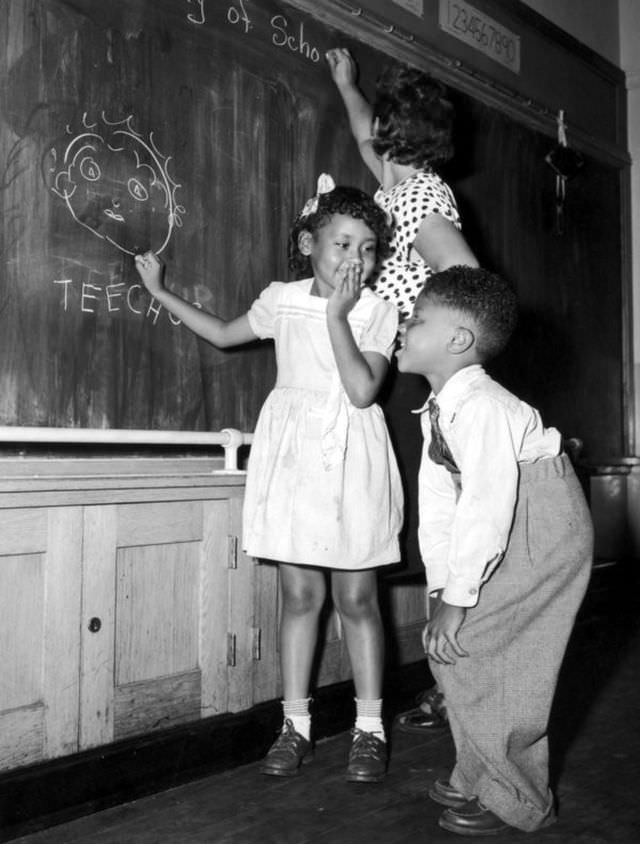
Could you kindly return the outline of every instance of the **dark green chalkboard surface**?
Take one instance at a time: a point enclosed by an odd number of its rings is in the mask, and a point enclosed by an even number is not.
[[[2,0],[0,7],[0,203],[3,215],[0,261],[0,425],[183,430],[252,429],[260,406],[274,379],[273,357],[268,344],[224,353],[208,347],[159,309],[138,283],[131,254],[138,249],[155,248],[167,263],[170,285],[187,298],[230,318],[245,310],[270,279],[287,279],[286,244],[290,220],[314,187],[320,171],[372,191],[376,186],[360,162],[323,56],[337,41],[353,48],[369,91],[387,56],[363,42],[346,37],[292,5],[274,0]],[[568,186],[563,236],[554,231],[554,175],[544,159],[554,141],[464,93],[451,92],[458,108],[457,158],[446,174],[458,195],[467,236],[484,263],[512,277],[524,311],[519,333],[495,370],[568,436],[582,437],[591,455],[623,454],[623,414],[619,172],[592,159]],[[394,434],[407,464],[418,465],[417,423],[405,410],[422,400],[425,388],[406,380],[385,399]]]

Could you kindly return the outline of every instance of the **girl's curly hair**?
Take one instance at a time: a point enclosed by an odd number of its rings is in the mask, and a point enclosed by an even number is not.
[[[404,65],[395,65],[386,69],[378,79],[373,110],[374,118],[378,118],[378,125],[372,144],[377,155],[381,157],[387,152],[391,159],[401,164],[411,164],[424,169],[446,162],[453,156],[452,129],[454,112],[452,104],[446,99],[446,90],[443,85],[428,74],[416,68]]]
[[[300,213],[294,222],[290,233],[288,252],[289,266],[298,279],[313,274],[309,257],[300,252],[298,242],[301,231],[307,231],[313,234],[329,222],[334,214],[343,214],[363,221],[377,237],[376,257],[379,262],[389,255],[392,232],[385,213],[366,192],[354,187],[338,185],[330,192],[318,195],[318,206],[316,211],[305,216]]]

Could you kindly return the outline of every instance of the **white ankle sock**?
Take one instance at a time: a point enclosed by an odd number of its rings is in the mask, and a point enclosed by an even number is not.
[[[311,720],[309,710],[309,705],[312,698],[303,698],[305,699],[287,700],[282,700],[284,719],[291,721],[296,732],[300,733],[305,739],[310,740],[310,730]]]
[[[355,728],[373,734],[382,741],[386,741],[381,715],[382,709],[382,699],[361,699],[355,698],[356,706],[356,715]]]

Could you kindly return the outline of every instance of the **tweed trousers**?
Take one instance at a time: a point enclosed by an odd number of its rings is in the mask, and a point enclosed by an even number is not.
[[[469,798],[475,797],[509,825],[530,832],[555,820],[554,800],[549,787],[547,728],[551,706],[567,643],[590,577],[593,549],[593,529],[586,500],[567,456],[562,456],[521,465],[518,499],[506,553],[489,580],[483,585],[477,606],[468,609],[458,640],[469,654],[452,665],[429,665],[445,696],[456,752],[456,763],[449,782]]]

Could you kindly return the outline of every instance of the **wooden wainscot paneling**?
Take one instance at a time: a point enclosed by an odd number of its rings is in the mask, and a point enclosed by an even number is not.
[[[82,655],[80,668],[81,682],[81,707],[80,744],[83,749],[112,741],[114,732],[114,685],[115,625],[116,542],[117,532],[117,506],[86,507],[84,517],[82,600]]]
[[[199,671],[194,671],[117,686],[115,694],[115,713],[114,740],[123,739],[197,720],[201,717],[200,710],[201,688]]]
[[[273,699],[281,695],[281,686],[279,672],[278,634],[279,616],[279,586],[277,565],[254,562],[254,624],[252,632],[253,645],[252,652],[254,671],[254,694],[256,703]]]
[[[63,511],[0,509],[0,646],[3,662],[0,690],[0,770],[32,763],[42,758],[73,752],[78,748],[78,686],[80,581],[80,552],[81,518],[77,507]]]
[[[320,659],[318,671],[318,685],[322,686],[352,677],[352,670],[343,633],[343,627],[339,616],[333,608],[328,614],[324,631],[324,638],[321,645]]]
[[[40,462],[8,461],[0,478],[0,644],[3,654],[3,681],[0,685],[0,770],[23,766],[212,715],[251,707],[255,701],[254,672],[259,675],[262,698],[275,696],[274,655],[261,663],[260,625],[264,625],[271,644],[275,639],[276,601],[266,607],[256,594],[256,563],[239,551],[244,475],[206,472],[210,461],[144,461],[144,474],[133,475],[130,461],[96,462],[93,474],[89,461]],[[272,597],[277,589],[274,570],[265,582]],[[256,608],[261,607],[261,620],[254,619]],[[20,507],[5,506],[18,499]]]
[[[249,710],[257,703],[276,700],[281,694],[277,632],[280,608],[278,566],[250,558],[240,550],[244,476],[199,472],[197,463],[187,463],[182,471],[161,461],[144,463],[145,473],[136,476],[129,465],[98,461],[93,476],[87,463],[40,467],[33,475],[19,459],[0,475],[0,641],[3,655],[3,680],[0,686],[0,770],[8,770],[162,730],[210,716]],[[393,662],[421,659],[420,636],[425,604],[422,584],[389,585]],[[352,672],[338,616],[328,602],[318,667],[318,686],[349,680]],[[18,496],[21,507],[6,507],[14,498]]]
[[[140,504],[86,509],[85,554],[87,561],[94,556],[93,576],[85,577],[85,588],[83,637],[88,641],[82,675],[83,693],[82,747],[89,746],[223,712],[249,708],[253,703],[252,673],[253,561],[238,555],[241,498],[233,497],[222,500]],[[91,623],[98,619],[101,628],[92,633]]]
[[[407,580],[406,582],[391,582],[387,584],[390,617],[392,621],[389,633],[392,638],[391,646],[394,653],[394,663],[399,664],[405,664],[418,661],[425,658],[421,637],[422,631],[426,622],[426,587],[424,582]]]
[[[81,636],[79,621],[81,614],[82,554],[82,536],[83,524],[81,507],[73,506],[64,508],[52,508],[48,510],[48,546],[45,560],[44,649],[43,683],[46,701],[44,755],[48,758],[69,754],[77,749],[79,738],[79,675]]]

